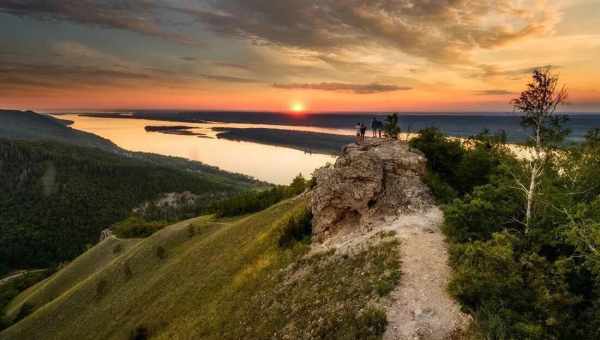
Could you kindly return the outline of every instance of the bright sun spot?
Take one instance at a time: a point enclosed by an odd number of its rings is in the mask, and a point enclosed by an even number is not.
[[[303,112],[305,109],[305,107],[303,103],[299,102],[293,102],[290,106],[291,111],[297,113]]]

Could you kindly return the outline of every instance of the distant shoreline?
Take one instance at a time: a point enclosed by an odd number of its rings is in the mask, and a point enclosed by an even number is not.
[[[292,129],[296,127],[312,127],[337,130],[343,130],[351,133],[356,123],[364,123],[369,127],[374,116],[382,120],[381,113],[365,114],[309,114],[301,115],[242,112],[136,112],[126,113],[78,114],[81,116],[99,118],[136,119],[185,123],[201,123],[208,124],[231,123],[288,126]],[[521,117],[515,114],[511,115],[445,115],[433,114],[405,115],[399,115],[399,124],[403,132],[410,134],[424,128],[435,127],[451,137],[466,138],[477,135],[486,129],[492,133],[506,131],[508,143],[521,143],[527,140],[528,133],[521,125]],[[565,126],[571,130],[566,142],[581,142],[590,128],[600,128],[600,114],[570,114],[570,119]]]

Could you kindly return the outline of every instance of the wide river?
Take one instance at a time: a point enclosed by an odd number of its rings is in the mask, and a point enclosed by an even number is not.
[[[277,184],[289,184],[293,178],[300,173],[308,177],[313,171],[329,162],[334,163],[335,157],[319,154],[312,154],[293,149],[247,142],[241,142],[217,139],[212,127],[261,127],[322,132],[346,134],[346,131],[336,131],[332,129],[288,126],[245,124],[211,123],[184,123],[130,119],[119,119],[87,117],[75,115],[65,115],[60,117],[74,121],[73,128],[92,133],[108,139],[122,148],[133,151],[140,151],[187,158],[218,167],[223,170],[249,175],[261,180]],[[144,128],[149,125],[158,126],[169,126],[182,125],[196,127],[193,131],[206,134],[207,138],[202,137],[159,133],[155,132],[146,132]]]

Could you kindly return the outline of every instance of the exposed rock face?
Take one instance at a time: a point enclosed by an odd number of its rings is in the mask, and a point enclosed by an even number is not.
[[[312,195],[313,232],[317,240],[322,241],[332,235],[345,230],[350,232],[362,228],[368,229],[371,224],[388,216],[396,216],[421,210],[431,206],[433,202],[428,189],[421,179],[426,170],[426,158],[420,154],[410,150],[407,144],[401,141],[369,141],[362,145],[351,144],[346,146],[334,166],[324,167],[315,172],[317,185]]]

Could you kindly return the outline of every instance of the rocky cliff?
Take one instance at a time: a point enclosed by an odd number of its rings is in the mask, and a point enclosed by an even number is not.
[[[411,151],[407,144],[399,141],[374,140],[361,145],[351,144],[345,147],[335,164],[318,169],[315,173],[317,185],[312,195],[313,225],[313,233],[317,240],[321,241],[335,234],[367,229],[389,216],[395,216],[415,212],[431,206],[433,201],[428,189],[421,179],[426,170],[426,158],[416,151]]]

